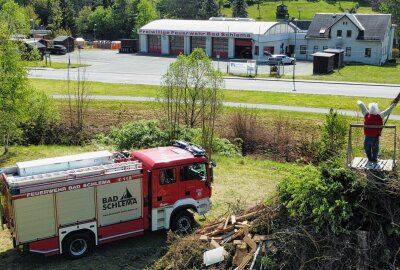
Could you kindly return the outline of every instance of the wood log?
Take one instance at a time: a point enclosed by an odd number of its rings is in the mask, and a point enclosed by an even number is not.
[[[233,258],[233,262],[232,260],[233,265],[238,266],[242,263],[244,257],[245,258],[248,254],[248,253],[246,249],[241,249],[237,248],[235,252],[235,254]]]
[[[230,217],[230,215],[228,215],[225,221],[225,223],[223,227],[223,229],[226,229],[228,225]]]

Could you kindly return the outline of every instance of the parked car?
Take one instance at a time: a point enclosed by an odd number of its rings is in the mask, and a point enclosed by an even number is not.
[[[52,47],[48,48],[48,52],[49,50],[51,54],[61,55],[65,55],[67,52],[67,50],[65,46],[59,45],[53,45]]]
[[[268,59],[268,63],[276,63],[281,62],[283,64],[294,64],[296,61],[296,59],[291,57],[289,57],[285,55],[280,54],[278,55],[271,55]]]

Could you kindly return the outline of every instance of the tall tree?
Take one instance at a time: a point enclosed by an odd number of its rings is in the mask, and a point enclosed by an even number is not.
[[[140,1],[137,8],[138,9],[135,26],[133,30],[132,36],[137,36],[137,30],[141,27],[152,21],[157,18],[157,15],[152,3],[147,0],[140,0]]]
[[[133,0],[115,0],[112,6],[112,18],[111,22],[113,30],[113,38],[130,38],[135,22],[135,14],[137,14],[137,1]]]
[[[215,122],[222,106],[222,93],[223,79],[221,73],[215,70],[211,60],[202,49],[195,49],[189,56],[179,55],[176,61],[171,64],[163,77],[159,95],[161,103],[164,108],[171,140],[179,138],[180,125],[190,128],[199,127],[202,129],[202,145],[207,149],[208,153],[212,153],[212,144],[214,136]]]
[[[162,17],[169,18],[195,19],[199,18],[200,0],[160,0],[157,4],[157,8]]]
[[[25,7],[26,14],[30,21],[30,27],[33,29],[37,28],[40,25],[41,21],[37,14],[36,13],[34,7],[31,5],[29,5]]]
[[[232,16],[236,18],[247,18],[248,15],[247,10],[247,5],[246,0],[234,0],[232,3]]]
[[[104,39],[108,38],[109,39],[114,36],[113,30],[112,17],[112,12],[111,8],[105,8],[102,6],[98,6],[94,11],[92,14],[91,19],[91,26],[94,27],[90,29],[96,29],[96,39]]]
[[[203,0],[203,2],[201,4],[201,8],[199,12],[200,18],[203,19],[208,19],[211,17],[217,17],[221,14],[220,13],[219,7],[215,1],[216,0]]]
[[[70,30],[73,33],[77,32],[76,31],[75,18],[76,16],[72,2],[69,0],[60,0],[60,6],[62,14],[62,18],[61,27],[66,30]]]
[[[31,3],[34,8],[35,12],[39,17],[41,21],[41,24],[46,25],[48,25],[49,21],[50,13],[51,13],[49,8],[48,1],[49,0],[32,0]]]
[[[52,33],[59,31],[61,28],[63,20],[63,16],[62,11],[60,4],[61,3],[57,0],[49,0],[48,3],[48,8],[50,12],[49,16],[48,27],[54,32]]]
[[[380,5],[379,6],[380,11],[384,13],[387,13],[392,14],[393,23],[399,24],[400,22],[400,0],[382,0],[384,1],[379,1]],[[396,27],[397,36],[399,39],[400,35],[400,31],[399,27]]]
[[[2,6],[0,12],[0,45],[0,134],[5,153],[8,152],[11,141],[17,137],[21,132],[19,125],[26,119],[27,115],[25,109],[25,104],[29,94],[28,88],[27,73],[25,68],[21,60],[21,56],[18,50],[18,46],[16,42],[10,40],[10,37],[16,34],[29,33],[29,25],[25,10],[11,0],[7,0]]]
[[[78,35],[93,35],[93,32],[94,26],[91,19],[93,11],[92,10],[90,6],[84,6],[79,12],[78,16],[76,17],[76,21],[77,31]]]

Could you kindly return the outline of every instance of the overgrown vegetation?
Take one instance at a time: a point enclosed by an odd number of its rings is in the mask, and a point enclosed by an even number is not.
[[[273,197],[269,196],[268,202],[275,210],[276,216],[261,216],[255,221],[253,233],[268,234],[272,240],[267,243],[268,248],[261,260],[262,269],[395,269],[399,266],[400,234],[400,211],[397,203],[400,198],[400,186],[396,172],[388,173],[370,171],[356,172],[343,166],[343,157],[344,139],[346,135],[346,125],[343,117],[332,111],[327,115],[322,134],[319,140],[316,161],[325,161],[316,166],[308,165],[289,174],[278,184],[277,191]],[[256,113],[235,115],[233,123],[239,120],[241,134],[248,134],[249,127],[240,122],[247,120],[254,121]],[[166,262],[174,260],[175,256],[168,252],[169,260],[160,260],[157,265],[157,270],[167,266]],[[176,241],[170,246],[174,247],[181,245],[180,249],[187,245],[187,241],[196,241],[192,238]],[[191,262],[196,262],[196,258],[192,258],[186,252],[181,252],[176,258],[191,258]],[[215,267],[219,269],[229,269],[230,265],[225,262]],[[201,267],[201,263],[188,265],[191,267]],[[193,254],[200,253],[198,245]],[[208,247],[201,247],[203,251]]]

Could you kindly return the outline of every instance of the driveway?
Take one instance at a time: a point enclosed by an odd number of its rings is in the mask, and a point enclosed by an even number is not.
[[[170,63],[176,60],[177,57],[130,54],[119,54],[118,51],[113,50],[91,49],[82,49],[80,52],[81,63],[84,64],[91,65],[86,70],[90,72],[112,72],[117,74],[146,75],[161,75],[165,73]],[[51,55],[51,60],[55,62],[68,62],[70,58],[71,63],[78,63],[79,59],[78,54],[80,53],[76,50],[69,54],[60,56],[56,55]],[[312,75],[312,62],[300,61],[296,65],[296,75]],[[227,70],[228,62],[223,60],[219,61],[212,61],[217,69],[219,65],[219,69],[223,72]],[[267,65],[259,65],[259,74],[269,74],[271,68]],[[284,65],[284,73],[287,75],[293,72],[293,65]]]

